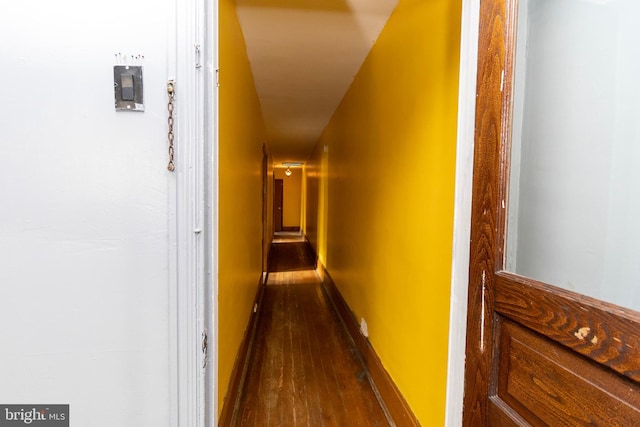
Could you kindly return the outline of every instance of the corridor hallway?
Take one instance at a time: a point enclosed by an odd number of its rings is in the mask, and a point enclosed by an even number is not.
[[[259,315],[253,350],[234,426],[311,426],[389,426],[388,422],[374,392],[355,346],[348,338],[344,327],[323,290],[323,285],[315,268],[316,260],[311,248],[299,233],[277,233],[272,245],[268,278]]]

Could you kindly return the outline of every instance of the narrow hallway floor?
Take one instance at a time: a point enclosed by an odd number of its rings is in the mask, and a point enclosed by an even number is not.
[[[321,280],[315,269],[315,257],[310,258],[308,243],[278,236],[272,247],[270,270],[269,277],[265,290],[255,338],[253,352],[236,421],[236,426],[309,426],[389,426],[388,422],[380,406],[356,351],[325,294]]]

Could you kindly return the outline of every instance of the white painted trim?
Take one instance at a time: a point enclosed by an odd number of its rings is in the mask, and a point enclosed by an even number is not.
[[[458,123],[453,248],[452,274],[450,307],[448,365],[445,422],[446,427],[457,427],[462,425],[462,417],[464,386],[468,281],[471,219],[471,205],[473,168],[477,62],[479,15],[479,0],[463,0],[462,7],[460,66],[458,108]]]
[[[217,415],[215,390],[217,367],[217,341],[216,337],[217,299],[213,284],[217,274],[217,250],[215,236],[217,187],[213,183],[218,171],[212,160],[216,156],[217,106],[216,91],[211,64],[217,44],[216,1],[213,7],[204,0],[170,0],[172,11],[169,26],[170,30],[168,50],[169,62],[168,78],[175,80],[175,170],[170,181],[170,242],[172,249],[170,263],[172,282],[170,287],[171,355],[171,425],[179,427],[213,426]],[[202,351],[202,331],[209,333],[207,354]],[[200,46],[200,56],[196,52],[196,46]]]
[[[207,207],[205,243],[208,249],[207,256],[207,287],[209,292],[207,298],[209,309],[204,311],[207,315],[205,325],[209,332],[209,368],[206,374],[205,385],[207,400],[205,407],[209,408],[205,417],[205,426],[210,427],[218,426],[218,382],[217,378],[218,366],[218,233],[218,121],[219,113],[217,74],[219,68],[218,49],[218,0],[202,0],[204,7],[205,28],[202,43],[203,60],[205,69],[203,75],[205,83],[204,91],[205,97],[204,107],[205,175],[206,190],[205,201]]]

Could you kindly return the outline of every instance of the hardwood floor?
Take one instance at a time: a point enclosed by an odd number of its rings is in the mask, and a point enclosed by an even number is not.
[[[271,253],[269,261],[269,272],[282,272],[304,270],[315,270],[316,266],[316,259],[315,254],[307,242],[285,242],[272,244]]]
[[[270,266],[286,266],[287,271],[270,272],[264,295],[257,328],[253,351],[242,398],[235,419],[235,426],[327,426],[389,426],[388,422],[371,386],[356,349],[347,337],[343,327],[326,297],[319,277],[315,270],[293,268],[292,264],[309,262],[306,251],[291,247],[271,253],[278,256],[297,257],[297,261],[288,260],[278,260]],[[273,245],[299,245],[302,243],[282,242]]]

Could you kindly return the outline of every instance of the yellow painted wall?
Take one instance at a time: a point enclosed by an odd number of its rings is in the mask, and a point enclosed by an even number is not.
[[[291,168],[292,175],[288,177],[285,174],[286,169],[282,168],[275,168],[274,171],[276,179],[283,179],[283,227],[301,227],[302,179],[302,168]]]
[[[262,198],[263,202],[263,216],[264,220],[263,235],[263,244],[264,248],[263,253],[263,271],[266,272],[268,268],[268,259],[269,251],[274,235],[273,203],[274,187],[274,169],[271,155],[268,147],[265,143],[266,167],[266,176],[264,176],[264,185]]]
[[[305,224],[320,257],[358,319],[363,317],[368,325],[370,342],[423,426],[444,425],[452,241],[461,0],[400,0],[399,5],[384,29],[324,133],[307,168],[307,204]]]
[[[219,53],[220,57],[219,128],[219,268],[218,320],[219,324],[218,369],[219,410],[222,408],[235,358],[249,319],[262,271],[262,190],[262,145],[266,138],[261,109],[257,96],[242,34],[233,0],[219,0]]]
[[[310,161],[305,165],[303,178],[304,186],[303,198],[305,203],[304,210],[303,231],[309,241],[315,249],[320,263],[326,266],[327,262],[326,244],[327,232],[328,188],[328,148],[326,151],[323,143],[318,143],[315,148],[310,158]]]

